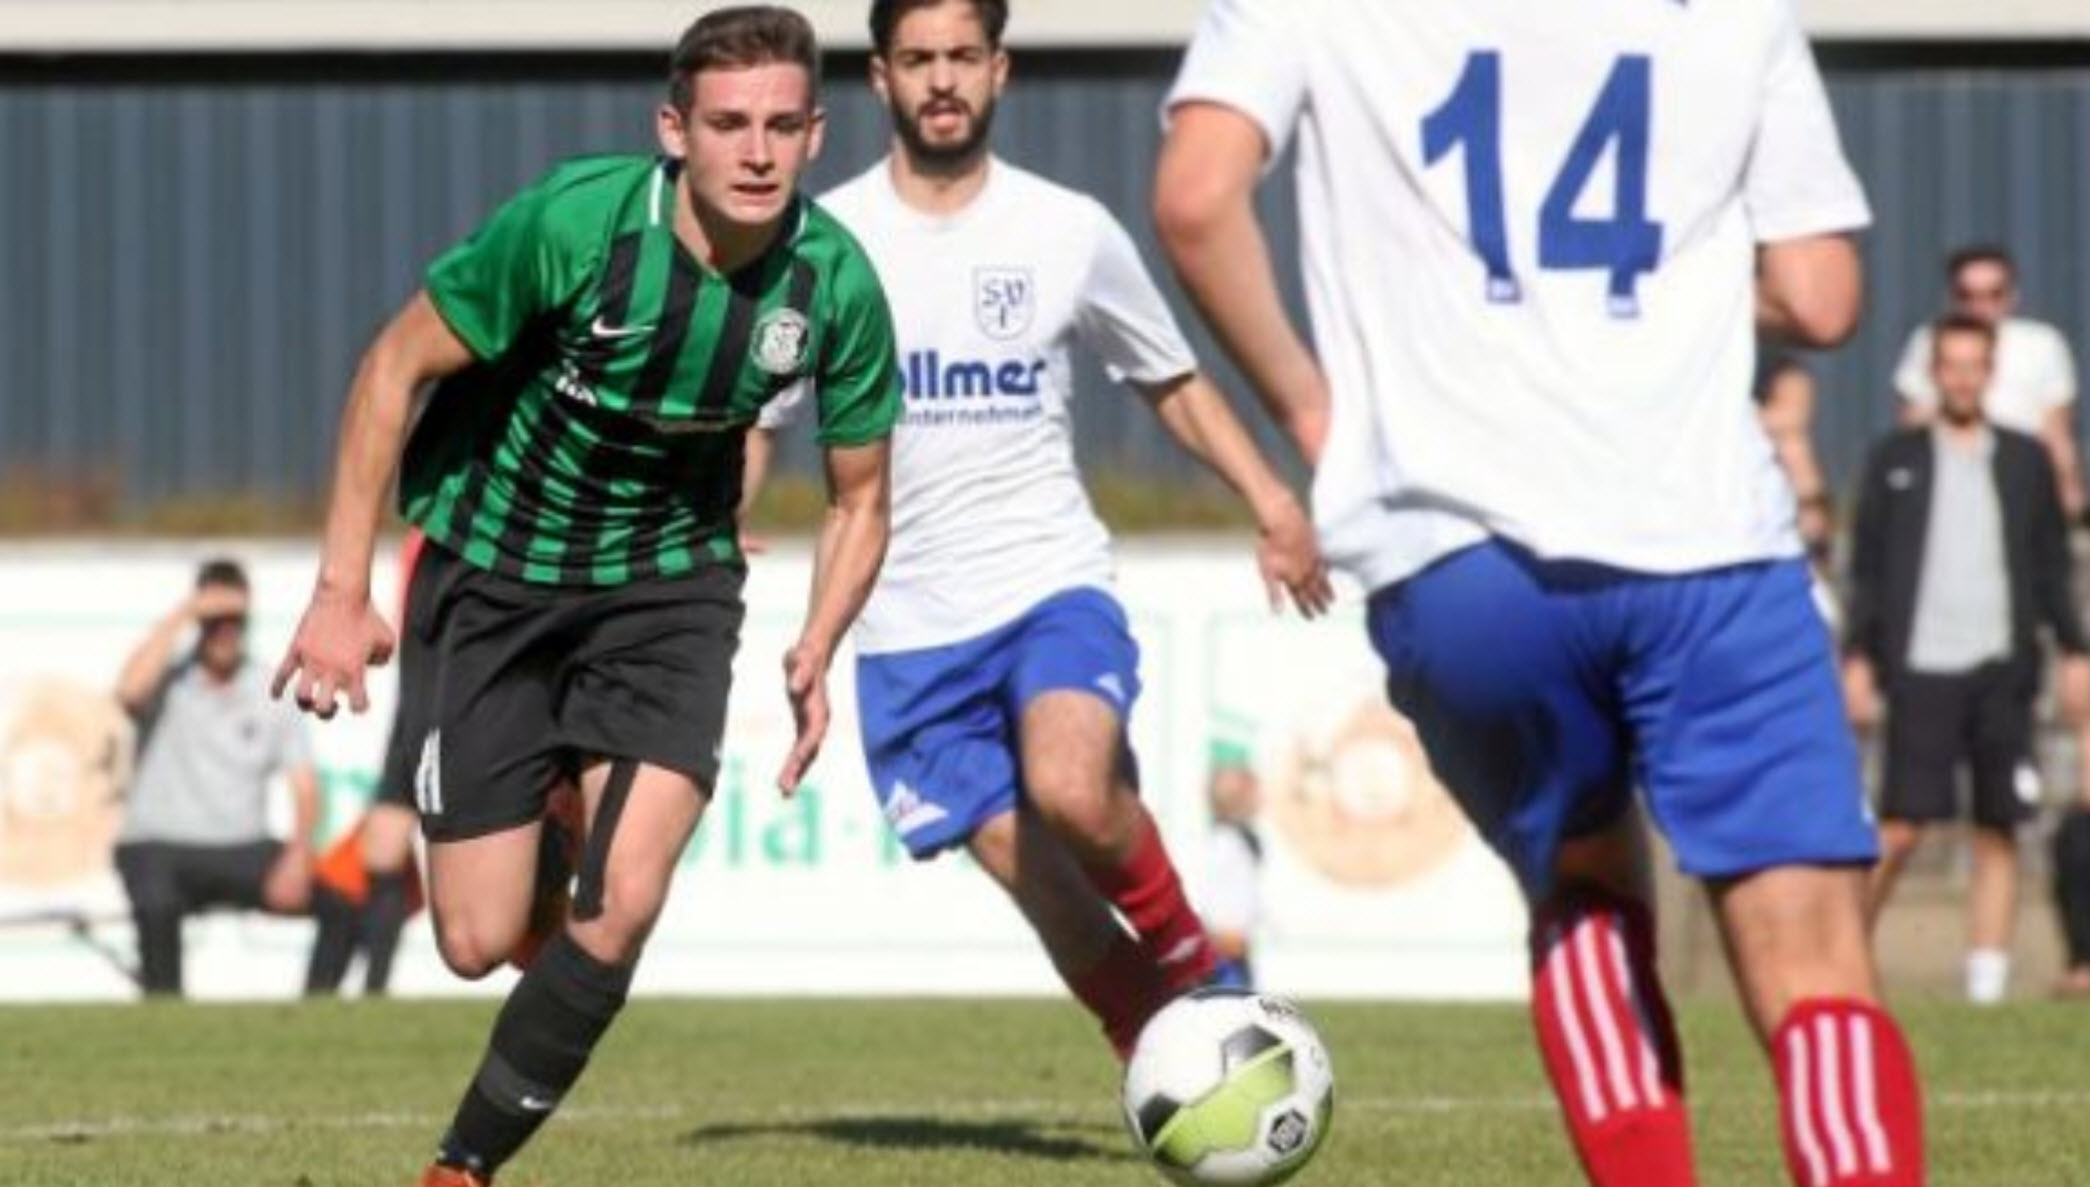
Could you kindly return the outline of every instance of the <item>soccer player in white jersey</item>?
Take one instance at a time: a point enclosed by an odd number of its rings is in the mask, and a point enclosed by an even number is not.
[[[1748,396],[1757,326],[1809,345],[1837,343],[1856,323],[1861,271],[1848,234],[1870,219],[1790,0],[1476,0],[1431,4],[1348,0],[1216,0],[1171,91],[1155,204],[1164,243],[1195,301],[1315,465],[1314,513],[1328,557],[1370,586],[1369,624],[1396,705],[1414,721],[1438,770],[1524,886],[1532,907],[1533,1009],[1543,1059],[1590,1182],[1655,1187],[1694,1183],[1679,1047],[1657,979],[1634,785],[1686,871],[1706,881],[1750,1017],[1773,1057],[1788,1170],[1805,1187],[1905,1187],[1924,1181],[1919,1086],[1903,1033],[1880,1005],[1861,909],[1865,869],[1877,855],[1823,622],[1812,606],[1790,500]],[[1313,352],[1285,316],[1251,200],[1260,175],[1294,145]]]
[[[1070,349],[1079,343],[1150,402],[1172,435],[1248,499],[1260,528],[1259,562],[1274,601],[1287,594],[1307,614],[1324,609],[1330,593],[1309,520],[1197,365],[1127,233],[1100,204],[993,157],[987,144],[995,104],[1007,79],[1004,0],[878,0],[871,6],[871,83],[894,117],[894,151],[864,174],[820,199],[867,247],[895,309],[907,403],[895,437],[892,537],[881,575],[856,630],[858,692],[867,765],[886,817],[917,860],[963,845],[1005,889],[1042,939],[1057,970],[1121,1055],[1164,1001],[1211,976],[1215,956],[1139,792],[1126,727],[1139,691],[1138,650],[1114,595],[1108,535],[1090,507],[1072,454]],[[768,446],[758,435],[750,468],[759,472]]]

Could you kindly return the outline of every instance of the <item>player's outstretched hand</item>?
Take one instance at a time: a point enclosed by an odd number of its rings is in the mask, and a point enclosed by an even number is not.
[[[1314,528],[1298,502],[1287,495],[1260,523],[1257,552],[1258,566],[1267,588],[1272,611],[1281,611],[1287,597],[1304,617],[1313,618],[1327,612],[1335,600],[1325,561],[1320,552]]]
[[[801,643],[791,648],[784,657],[785,685],[796,728],[796,737],[777,781],[779,790],[787,797],[795,792],[817,756],[829,726],[830,710],[825,681],[827,665],[823,657]]]
[[[349,707],[358,714],[369,708],[364,676],[368,667],[385,664],[393,651],[394,637],[391,629],[366,598],[355,599],[321,590],[314,593],[272,682],[271,695],[279,699],[287,688],[293,688],[298,707],[324,720],[333,718],[339,707],[337,696],[345,696]]]

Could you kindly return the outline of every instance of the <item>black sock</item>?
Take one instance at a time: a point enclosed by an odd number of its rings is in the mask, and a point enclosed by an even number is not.
[[[139,980],[141,988],[149,996],[179,996],[182,992],[183,937],[182,932],[183,917],[180,909],[154,908],[136,911],[135,918],[139,956]]]
[[[2075,807],[2065,815],[2054,837],[2053,890],[2071,968],[2090,966],[2090,810]]]
[[[591,1053],[626,1000],[632,968],[606,966],[582,950],[562,929],[535,959],[511,993],[496,1022],[489,1047],[443,1141],[438,1162],[489,1177],[529,1139],[579,1077]]]
[[[356,907],[330,887],[314,884],[311,897],[311,911],[317,926],[308,964],[304,991],[308,995],[335,994],[340,988],[356,949]]]
[[[362,913],[362,941],[366,959],[365,996],[381,996],[387,991],[393,959],[407,912],[407,874],[403,871],[380,873],[373,871],[369,876],[368,897]]]

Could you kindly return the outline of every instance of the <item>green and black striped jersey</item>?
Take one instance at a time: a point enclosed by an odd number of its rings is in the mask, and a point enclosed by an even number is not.
[[[836,220],[800,196],[777,241],[763,256],[729,275],[717,273],[691,255],[672,230],[679,162],[638,157],[594,157],[565,163],[511,200],[468,238],[435,260],[425,279],[431,302],[478,362],[439,385],[409,440],[401,476],[401,510],[430,537],[477,567],[535,583],[605,585],[686,573],[702,565],[739,559],[735,526],[747,432],[764,404],[798,384],[807,385],[818,409],[820,441],[831,446],[863,445],[888,435],[901,409],[901,385],[890,313],[868,257]]]

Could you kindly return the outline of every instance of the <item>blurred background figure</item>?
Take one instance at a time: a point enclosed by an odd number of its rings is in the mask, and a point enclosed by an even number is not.
[[[1965,993],[1976,1003],[2000,1002],[2007,989],[2018,875],[2017,829],[2038,806],[2040,781],[2032,754],[2034,708],[2041,668],[2040,633],[2047,632],[2062,652],[2058,696],[2069,718],[2079,721],[2090,698],[2090,668],[2082,626],[2072,599],[2072,559],[2052,464],[2037,439],[1987,420],[1983,405],[1997,359],[1999,331],[1987,320],[1957,312],[1940,319],[1927,334],[1938,403],[1929,425],[1895,431],[1874,449],[1861,486],[1852,554],[1846,689],[1854,722],[1863,728],[1877,720],[1876,694],[1886,699],[1880,859],[1870,886],[1869,909],[1875,921],[1928,826],[1956,817],[1960,768],[1970,773],[1974,844]]]
[[[179,995],[183,987],[182,920],[214,905],[299,914],[309,905],[313,857],[310,843],[318,810],[318,784],[306,733],[293,708],[268,698],[267,674],[249,659],[246,646],[251,597],[245,571],[232,560],[214,559],[201,566],[192,593],[150,629],[129,655],[118,679],[116,696],[137,725],[139,758],[114,856],[136,922],[140,987],[149,995]],[[281,774],[295,799],[294,827],[287,840],[271,837],[268,821],[271,779]]]
[[[2075,364],[2066,338],[2054,325],[2017,315],[2019,300],[2018,274],[2012,255],[2001,246],[1969,245],[1953,251],[1946,260],[1950,312],[1993,326],[1996,332],[1993,373],[1984,406],[1989,423],[2037,437],[2048,450],[2064,505],[2071,522],[2081,517],[2086,504],[2072,420],[2076,389]],[[1931,326],[1922,324],[1911,332],[1894,375],[1905,424],[1924,424],[1935,415],[1941,398],[1932,370]]]
[[[2066,810],[2054,837],[2052,880],[2055,907],[2065,949],[2066,964],[2056,987],[2057,997],[2090,998],[2090,800],[2079,799]]]
[[[1216,986],[1245,989],[1254,988],[1252,950],[1253,934],[1261,918],[1261,874],[1263,846],[1254,824],[1260,805],[1260,785],[1245,749],[1215,744],[1207,792],[1211,823],[1206,859],[1206,887],[1201,912],[1218,961],[1210,983]]]

